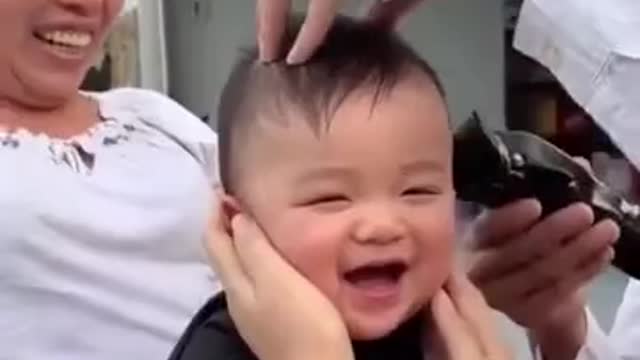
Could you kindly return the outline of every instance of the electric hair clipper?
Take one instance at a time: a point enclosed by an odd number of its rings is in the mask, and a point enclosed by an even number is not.
[[[612,264],[633,278],[640,279],[640,206],[629,201],[596,178],[591,171],[553,144],[531,133],[523,131],[489,131],[483,127],[478,115],[474,113],[471,118],[456,131],[454,139],[454,182],[458,198],[464,201],[472,202],[494,208],[522,198],[536,198],[542,203],[544,215],[576,202],[582,202],[591,206],[598,220],[607,218],[615,221],[621,227],[621,236],[615,247],[615,256]]]

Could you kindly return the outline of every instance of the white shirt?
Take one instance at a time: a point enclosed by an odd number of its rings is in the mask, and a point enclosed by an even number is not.
[[[636,167],[640,168],[640,65],[640,0],[525,0],[516,31],[515,47],[543,64],[555,75],[578,104],[582,105]],[[599,327],[594,317],[589,314],[587,341],[580,351],[577,360],[640,360],[640,282],[631,279],[618,312],[611,333],[607,336]]]
[[[170,99],[147,90],[121,89],[94,95],[104,121],[83,135],[64,141],[22,131],[12,134],[0,133],[0,348],[0,360],[68,360],[165,359],[195,312],[220,287],[205,260],[202,244],[212,186],[217,184],[217,138],[210,128]]]

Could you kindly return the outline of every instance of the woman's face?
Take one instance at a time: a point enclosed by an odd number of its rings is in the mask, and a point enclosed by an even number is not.
[[[88,70],[93,65],[111,26],[121,10],[124,0],[0,0],[0,100],[19,102],[23,105],[35,107],[56,107],[76,93]]]

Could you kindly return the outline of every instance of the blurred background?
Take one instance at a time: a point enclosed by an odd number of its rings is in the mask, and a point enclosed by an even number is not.
[[[562,87],[544,68],[514,51],[510,43],[522,0],[444,0],[432,2],[413,15],[402,29],[402,34],[429,60],[440,75],[448,94],[453,119],[457,123],[464,121],[475,109],[489,126],[498,129],[508,128],[532,131],[552,141],[573,155],[589,159],[599,177],[613,187],[636,200],[640,198],[640,176],[584,111],[575,104]],[[85,81],[84,89],[101,90],[124,86],[138,86],[166,93],[216,128],[215,111],[218,95],[240,48],[252,45],[254,41],[254,0],[128,0],[116,30],[106,44],[104,53]],[[612,269],[602,276],[590,292],[590,301],[593,311],[605,330],[609,330],[627,281],[626,277]],[[504,335],[514,343],[519,359],[530,359],[524,334],[518,327],[503,318],[501,322]],[[371,2],[363,0],[346,0],[345,13],[358,15]],[[305,9],[306,1],[293,1],[299,10]]]

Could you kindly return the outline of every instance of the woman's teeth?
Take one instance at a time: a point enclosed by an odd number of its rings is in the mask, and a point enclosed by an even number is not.
[[[38,34],[42,39],[54,45],[58,45],[62,46],[79,48],[88,46],[92,42],[92,37],[90,34],[82,32],[66,31],[52,31],[49,32]]]

